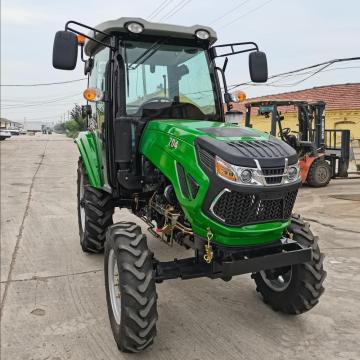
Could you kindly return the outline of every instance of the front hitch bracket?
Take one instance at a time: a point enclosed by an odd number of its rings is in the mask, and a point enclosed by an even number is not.
[[[260,271],[281,268],[289,266],[308,262],[312,260],[312,251],[311,247],[304,247],[294,240],[286,239],[286,241],[282,241],[281,246],[276,246],[276,253],[269,250],[267,254],[258,255],[258,249],[253,252],[247,248],[246,251],[247,256],[243,256],[242,252],[234,253],[233,256],[222,259],[215,258],[211,263],[206,263],[200,256],[164,262],[154,261],[155,280],[160,283],[164,280],[180,278],[183,279],[190,279],[204,277],[208,277],[213,279],[220,278],[229,278],[233,276],[249,273],[255,273]]]

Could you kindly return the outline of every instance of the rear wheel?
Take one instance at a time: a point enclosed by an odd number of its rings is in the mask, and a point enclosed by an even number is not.
[[[309,310],[315,306],[318,302],[320,297],[324,291],[323,282],[326,277],[326,273],[323,268],[323,262],[324,256],[320,251],[317,241],[317,237],[312,234],[308,224],[303,221],[299,215],[293,214],[290,225],[288,228],[288,232],[293,235],[293,239],[298,242],[303,246],[312,247],[313,259],[308,263],[294,265],[286,268],[267,270],[252,274],[252,278],[254,279],[257,286],[257,290],[262,295],[264,302],[275,310],[290,314],[300,314]]]
[[[125,352],[140,352],[152,344],[156,333],[157,309],[157,297],[153,267],[152,254],[148,249],[145,235],[141,234],[140,227],[133,223],[116,223],[108,229],[105,247],[105,264],[104,262],[106,295],[109,318],[114,337],[119,349]]]
[[[323,159],[319,159],[314,161],[309,170],[307,181],[308,184],[313,187],[323,187],[327,185],[330,181],[332,176],[332,172],[331,167],[327,161]]]
[[[112,217],[114,210],[111,195],[101,190],[94,188],[89,185],[86,173],[81,159],[79,159],[78,166],[77,194],[78,212],[78,218],[80,241],[81,246],[83,251],[86,252],[98,253],[103,251],[107,228],[113,223]]]

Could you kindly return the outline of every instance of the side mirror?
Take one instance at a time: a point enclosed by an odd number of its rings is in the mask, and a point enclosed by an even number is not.
[[[53,48],[53,67],[57,69],[66,70],[71,70],[75,69],[77,60],[78,50],[78,45],[77,38],[76,34],[69,31],[58,31],[55,36]]]
[[[249,68],[251,81],[255,82],[256,83],[263,83],[267,81],[268,77],[268,70],[266,54],[263,52],[258,51],[254,51],[249,54]]]

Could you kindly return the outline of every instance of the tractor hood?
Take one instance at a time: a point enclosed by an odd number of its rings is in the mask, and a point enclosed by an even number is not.
[[[211,156],[217,155],[224,160],[234,165],[252,167],[256,167],[255,159],[259,161],[261,167],[269,167],[284,166],[285,158],[288,158],[288,165],[295,164],[298,160],[296,151],[290,146],[284,142],[266,133],[254,129],[227,123],[207,121],[183,120],[153,120],[148,123],[147,131],[148,130],[169,134],[170,138],[175,139],[179,142],[184,142],[196,147],[198,152],[208,153]]]

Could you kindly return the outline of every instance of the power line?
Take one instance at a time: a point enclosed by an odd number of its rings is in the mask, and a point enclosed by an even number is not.
[[[82,81],[87,80],[87,78],[79,78],[81,79],[77,79],[66,81],[58,82],[44,83],[26,84],[1,84],[0,86],[5,87],[31,87],[42,86],[46,86],[55,85],[72,83]]]
[[[70,99],[75,97],[79,97],[80,94],[76,94],[76,95],[67,96],[60,98],[53,99],[51,100],[39,101],[35,103],[15,104],[8,105],[1,108],[3,109],[22,108],[27,107],[40,106],[53,103],[60,103],[61,101]]]
[[[236,18],[230,22],[219,28],[221,29],[225,28],[231,25],[236,22],[240,19],[262,8],[274,0],[269,0],[264,3],[252,9],[240,16]]]
[[[244,1],[238,5],[234,7],[220,16],[215,19],[211,22],[210,21],[210,25],[212,25],[214,24],[225,17],[231,14],[233,14],[233,12],[247,3],[252,0],[246,0]]]
[[[310,77],[313,76],[322,71],[329,66],[335,64],[335,63],[353,61],[360,60],[360,57],[353,57],[349,58],[345,58],[335,59],[305,67],[298,69],[274,75],[268,77],[268,80],[280,77],[283,77],[292,74],[298,73],[305,70],[314,69],[319,67],[323,67],[319,70],[317,70],[310,75]],[[238,87],[245,85],[251,85],[255,84],[250,81],[243,83],[235,84],[228,86],[233,90]],[[271,85],[271,83],[267,84],[260,84],[267,86],[267,85]],[[296,84],[295,82],[295,84],[290,86],[295,86]],[[309,78],[308,76],[304,81]]]
[[[37,101],[31,100],[26,100],[26,98],[22,98],[25,100],[13,99],[1,99],[1,103],[13,103],[11,104],[4,104],[7,106],[19,106],[24,105],[37,104],[50,101],[58,101],[75,97],[79,97],[82,95],[78,92],[73,94],[59,97],[60,96],[49,98],[42,98],[39,102],[39,96],[37,97],[38,99]]]
[[[176,5],[167,13],[162,17],[158,20],[161,21],[166,20],[168,19],[177,13],[182,9],[193,0],[180,0],[180,2]]]
[[[155,19],[153,18],[158,15],[175,0],[165,0],[148,16],[149,20],[151,19]]]

